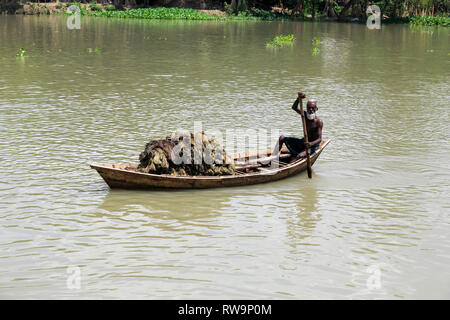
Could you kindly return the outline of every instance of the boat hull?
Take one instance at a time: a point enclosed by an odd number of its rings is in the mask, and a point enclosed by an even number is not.
[[[111,164],[91,164],[90,166],[98,172],[110,188],[135,189],[199,189],[240,186],[250,185],[264,183],[278,180],[298,174],[307,169],[306,158],[289,164],[281,168],[252,173],[238,175],[220,176],[177,176],[150,174],[138,172],[130,170],[125,170],[126,167],[137,166],[126,164],[119,165]],[[323,140],[319,148],[311,157],[311,164],[312,166],[330,140]],[[261,153],[261,151],[254,153],[257,154]],[[236,154],[235,158],[239,157]]]

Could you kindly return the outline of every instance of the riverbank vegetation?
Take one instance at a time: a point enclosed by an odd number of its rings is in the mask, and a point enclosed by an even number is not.
[[[330,20],[360,22],[365,22],[367,18],[366,9],[370,5],[377,5],[380,9],[384,22],[401,23],[410,23],[416,25],[434,25],[449,26],[450,22],[449,14],[450,6],[448,0],[383,0],[379,1],[359,0],[230,0],[223,2],[219,0],[160,0],[91,0],[50,2],[45,0],[36,3],[23,0],[0,0],[0,11],[6,11],[19,14],[49,14],[65,12],[70,5],[78,5],[82,15],[87,15],[122,18],[158,19],[213,20],[284,20],[288,19],[299,20]]]
[[[447,27],[450,26],[450,18],[448,17],[439,17],[425,16],[423,17],[411,17],[409,21],[411,24],[416,25],[432,26],[436,25],[445,26]]]
[[[174,19],[197,20],[214,20],[220,18],[208,14],[197,11],[193,9],[169,8],[141,8],[139,9],[135,9],[115,11],[111,10],[107,11],[91,11],[90,14],[96,16],[111,17],[120,18],[155,19]]]

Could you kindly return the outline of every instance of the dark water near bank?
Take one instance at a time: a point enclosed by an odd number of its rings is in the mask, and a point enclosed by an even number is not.
[[[327,23],[136,21],[109,20],[97,18],[81,19],[81,30],[67,30],[65,17],[0,16],[0,298],[183,298],[194,299],[231,298],[269,299],[450,298],[449,179],[449,29],[412,29],[406,25],[386,25],[381,31],[369,30],[364,25]],[[333,139],[314,167],[312,181],[305,174],[270,184],[236,188],[198,191],[154,192],[109,190],[98,174],[87,165],[91,162],[135,162],[148,139],[162,137],[179,128],[192,129],[195,121],[202,121],[204,129],[216,130],[257,128],[301,136],[300,120],[290,107],[300,89],[319,100],[319,115],[324,120],[324,137]],[[292,48],[269,50],[264,44],[280,33],[293,33],[298,39]],[[80,289],[73,285],[71,267],[80,267]],[[312,39],[316,37],[322,41],[318,55],[312,55]],[[26,48],[26,58],[14,57],[21,44]]]

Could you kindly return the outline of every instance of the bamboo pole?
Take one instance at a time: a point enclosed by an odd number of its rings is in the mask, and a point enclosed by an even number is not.
[[[305,97],[304,93],[299,92],[299,96],[300,112],[301,114],[303,126],[304,136],[304,142],[306,143],[310,142],[308,140],[308,134],[307,132],[306,121],[303,107],[303,103],[302,99]],[[309,147],[305,149],[307,160],[307,166],[308,178],[312,179],[312,172],[310,156],[310,152]]]

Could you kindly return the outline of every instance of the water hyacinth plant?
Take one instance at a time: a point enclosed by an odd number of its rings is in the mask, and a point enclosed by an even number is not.
[[[271,41],[266,43],[266,47],[269,48],[279,48],[289,46],[293,46],[293,44],[296,39],[293,34],[289,34],[291,35],[279,35],[275,37]]]
[[[313,57],[314,55],[318,55],[320,51],[319,46],[321,44],[321,40],[320,42],[319,38],[315,37],[312,40],[312,47],[313,45],[312,52]]]
[[[312,42],[313,46],[318,47],[320,45],[321,41],[320,42],[319,38],[315,37],[312,39]]]
[[[20,46],[18,52],[16,53],[16,57],[24,57],[26,52],[26,51],[23,46]]]
[[[102,50],[102,48],[101,47],[97,47],[95,48],[87,48],[87,51],[88,53],[92,53],[101,54]]]
[[[444,16],[438,17],[429,16],[426,16],[422,17],[413,17],[410,19],[410,23],[414,25],[433,26],[437,25],[439,26],[443,26],[447,27],[450,26],[450,17],[442,17]]]
[[[191,9],[169,8],[142,8],[138,9],[133,9],[126,11],[99,11],[91,12],[91,15],[97,16],[108,17],[124,18],[145,19],[174,19],[197,20],[216,20],[219,18]]]

